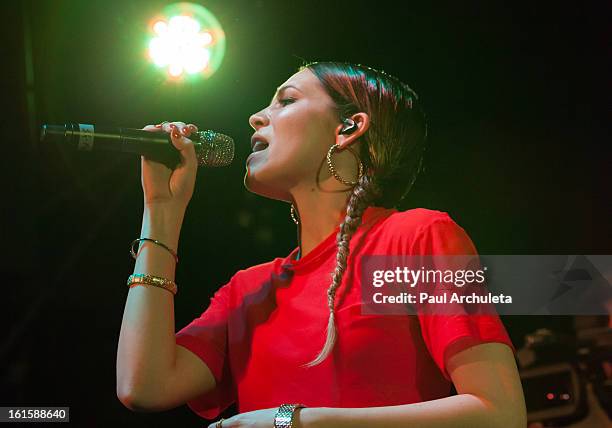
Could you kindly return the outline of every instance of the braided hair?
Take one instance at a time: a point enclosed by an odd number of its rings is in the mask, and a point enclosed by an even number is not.
[[[355,185],[348,197],[345,217],[340,226],[337,236],[336,264],[331,276],[331,284],[327,291],[327,303],[330,310],[325,344],[315,359],[304,365],[309,367],[321,364],[331,352],[337,339],[334,302],[337,290],[340,286],[348,263],[350,241],[362,221],[363,212],[370,206],[394,207],[403,199],[412,187],[421,169],[427,136],[427,128],[425,115],[417,102],[419,97],[412,89],[395,77],[367,66],[334,62],[316,62],[302,65],[299,70],[307,68],[313,72],[334,102],[340,120],[358,112],[366,112],[370,118],[370,127],[361,137],[360,157],[366,172]]]

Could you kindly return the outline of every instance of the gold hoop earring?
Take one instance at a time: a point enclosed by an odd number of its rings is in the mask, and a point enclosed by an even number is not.
[[[299,225],[299,222],[296,216],[295,209],[293,204],[291,204],[290,213],[291,217],[293,221],[296,225]]]
[[[355,158],[358,163],[358,176],[357,181],[348,181],[342,178],[337,172],[333,164],[332,159],[332,155],[334,151],[339,150],[340,146],[337,144],[333,144],[330,148],[327,153],[326,157],[329,171],[333,175],[335,179],[348,186],[353,186],[357,185],[363,174],[364,167],[356,152],[350,147],[345,147]]]

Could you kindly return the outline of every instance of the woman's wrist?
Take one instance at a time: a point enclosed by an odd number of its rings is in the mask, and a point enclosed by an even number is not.
[[[303,407],[295,410],[293,421],[293,428],[322,428],[329,425],[325,423],[326,419],[329,419],[334,410],[333,408],[319,407]]]
[[[138,246],[135,245],[134,251],[136,255],[136,261],[134,271],[136,273],[144,273],[172,280],[175,274],[176,264],[176,259],[175,255],[178,251],[179,237],[184,213],[171,207],[159,206],[146,206],[143,215],[141,232],[139,238],[148,238],[161,242],[163,246],[149,241],[141,241]],[[170,248],[173,251],[168,251],[164,246]]]
[[[185,211],[179,208],[171,206],[147,205],[144,210],[143,219],[140,237],[154,239],[164,243],[167,246],[177,251],[180,234]]]

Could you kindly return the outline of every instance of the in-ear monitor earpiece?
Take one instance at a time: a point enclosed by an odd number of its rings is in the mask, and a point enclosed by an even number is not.
[[[340,134],[350,134],[354,132],[358,128],[356,123],[351,119],[343,119],[343,123],[346,125],[341,129]]]

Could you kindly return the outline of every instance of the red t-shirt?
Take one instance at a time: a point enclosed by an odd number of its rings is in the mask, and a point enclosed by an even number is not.
[[[361,309],[361,279],[359,273],[359,261],[362,255],[476,254],[476,249],[467,234],[444,212],[419,208],[402,212],[372,206],[364,212],[363,221],[350,242],[351,251],[343,281],[336,294],[336,312],[337,340],[331,355],[320,365],[308,368],[300,366],[314,359],[324,344],[329,314],[326,294],[335,265],[337,228],[306,256],[296,261],[297,248],[286,257],[239,271],[213,295],[209,306],[201,316],[175,334],[177,343],[200,357],[212,371],[217,383],[214,390],[188,402],[190,408],[204,418],[211,420],[235,401],[240,413],[297,402],[313,407],[365,407],[399,405],[442,398],[450,395],[451,381],[445,366],[445,352],[451,344],[453,353],[483,342],[501,342],[516,351],[498,315],[363,315]]]

